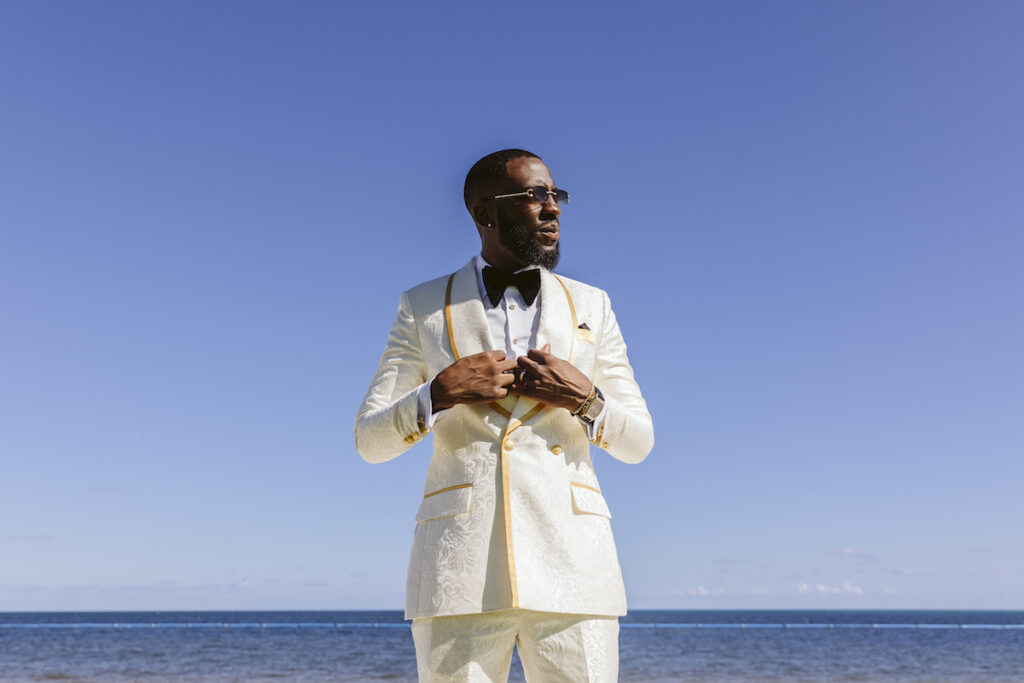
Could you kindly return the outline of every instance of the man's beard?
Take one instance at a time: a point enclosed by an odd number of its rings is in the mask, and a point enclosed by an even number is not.
[[[552,250],[543,250],[538,243],[535,234],[522,226],[511,221],[498,221],[498,234],[500,243],[528,265],[537,265],[552,270],[557,266],[560,256],[559,243]]]

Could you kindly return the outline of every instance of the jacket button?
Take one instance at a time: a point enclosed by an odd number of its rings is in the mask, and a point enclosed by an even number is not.
[[[560,445],[556,445],[551,448],[551,452],[555,455],[560,455],[563,451],[562,447]]]
[[[510,441],[503,441],[503,446],[506,450],[510,451],[514,449],[514,443]]]

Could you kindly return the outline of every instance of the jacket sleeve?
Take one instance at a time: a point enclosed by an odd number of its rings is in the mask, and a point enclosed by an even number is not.
[[[372,463],[384,462],[398,456],[430,432],[419,415],[417,395],[419,387],[428,380],[415,320],[407,292],[400,297],[399,308],[378,367],[357,414],[355,422],[355,448],[365,460]]]
[[[598,346],[593,379],[604,395],[606,404],[604,417],[601,427],[593,439],[593,443],[623,462],[638,463],[644,460],[654,446],[653,424],[644,399],[636,382],[628,359],[626,346],[607,296],[603,291],[604,323]]]

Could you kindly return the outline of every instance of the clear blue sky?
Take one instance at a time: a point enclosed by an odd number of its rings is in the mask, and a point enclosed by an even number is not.
[[[0,12],[0,610],[66,609],[401,608],[410,539],[431,446],[426,442],[386,465],[368,466],[354,451],[351,425],[393,318],[400,290],[462,266],[479,246],[461,201],[461,182],[472,161],[496,149],[517,145],[541,154],[573,199],[562,219],[563,272],[609,291],[656,424],[656,450],[638,467],[593,454],[609,501],[632,608],[1024,607],[1024,191],[1024,5],[1017,2],[809,2],[550,3],[8,2]]]

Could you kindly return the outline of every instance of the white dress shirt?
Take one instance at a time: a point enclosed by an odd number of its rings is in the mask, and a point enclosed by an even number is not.
[[[506,358],[517,358],[521,355],[527,355],[529,349],[535,347],[540,317],[539,315],[542,297],[540,291],[532,304],[527,305],[520,291],[513,285],[508,287],[497,304],[492,306],[483,281],[483,268],[489,264],[479,253],[475,258],[478,288],[485,310],[486,317],[495,348],[504,350]],[[428,428],[432,427],[437,414],[433,412],[430,388],[433,378],[420,386],[418,394],[418,413]],[[589,438],[593,439],[603,421],[605,411],[604,409],[592,423],[587,425]],[[539,268],[539,266],[530,265],[515,272]]]

